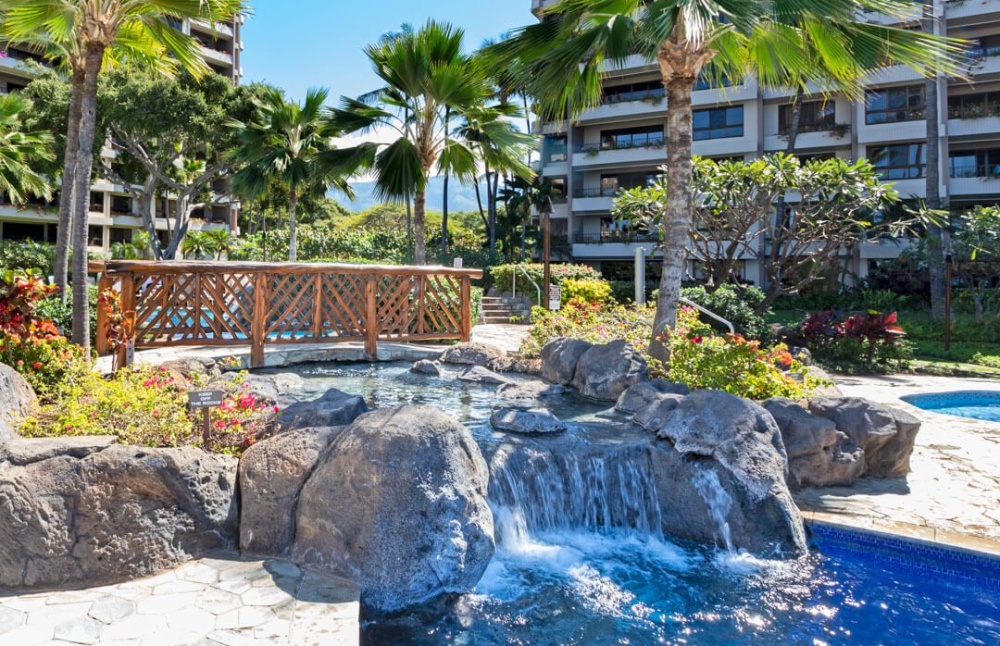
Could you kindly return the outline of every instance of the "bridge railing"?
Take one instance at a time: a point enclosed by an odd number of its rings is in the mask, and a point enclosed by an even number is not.
[[[122,311],[135,313],[134,348],[197,346],[251,346],[251,367],[262,367],[266,345],[351,342],[364,342],[367,356],[375,357],[379,340],[414,342],[438,340],[468,341],[471,335],[471,281],[482,277],[482,270],[439,267],[228,262],[190,262],[110,261],[92,264],[91,271],[98,274],[100,291],[111,287],[120,290]],[[109,354],[106,335],[100,332],[108,328],[107,313],[99,308],[96,346],[99,354]]]

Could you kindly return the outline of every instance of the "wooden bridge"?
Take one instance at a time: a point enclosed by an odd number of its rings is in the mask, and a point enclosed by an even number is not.
[[[188,346],[251,346],[251,367],[263,367],[265,345],[353,342],[364,342],[367,356],[375,357],[378,341],[415,342],[442,340],[469,341],[471,334],[471,280],[483,277],[482,270],[438,267],[268,263],[112,261],[92,264],[91,271],[97,273],[100,292],[112,287],[120,290],[122,310],[135,313],[134,349]],[[107,312],[99,308],[96,346],[99,354],[109,354]]]

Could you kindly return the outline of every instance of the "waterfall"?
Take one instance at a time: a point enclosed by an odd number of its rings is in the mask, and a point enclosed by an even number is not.
[[[575,443],[570,446],[560,442],[524,441],[505,444],[495,453],[491,462],[490,501],[494,511],[497,538],[502,544],[522,543],[529,538],[529,532],[572,529],[605,530],[624,528],[655,536],[662,534],[660,510],[648,447],[642,444]]]
[[[693,485],[707,505],[711,516],[715,523],[718,530],[717,538],[721,538],[728,552],[735,552],[730,528],[727,518],[732,508],[733,500],[722,486],[717,473],[710,469],[699,466],[695,470],[694,476],[692,480]]]

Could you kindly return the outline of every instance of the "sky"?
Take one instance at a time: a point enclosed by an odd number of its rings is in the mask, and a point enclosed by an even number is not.
[[[475,49],[487,38],[496,38],[509,29],[531,23],[534,19],[530,12],[531,0],[250,0],[253,12],[244,28],[243,82],[264,81],[284,89],[290,98],[301,99],[310,87],[328,87],[331,92],[331,101],[341,95],[354,96],[376,89],[376,79],[363,52],[363,47],[406,22],[418,26],[430,18],[451,23],[466,30],[467,49]]]

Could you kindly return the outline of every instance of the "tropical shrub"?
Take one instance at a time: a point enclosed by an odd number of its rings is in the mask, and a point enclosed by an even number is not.
[[[49,244],[26,240],[6,240],[0,242],[0,272],[11,270],[36,270],[46,275],[51,274],[54,260],[54,247]]]
[[[648,344],[655,308],[651,306],[638,308],[618,306],[608,308],[596,303],[589,303],[579,300],[571,300],[559,311],[550,311],[540,307],[532,308],[533,327],[519,350],[522,355],[531,358],[537,358],[545,344],[554,338],[563,337],[579,338],[594,343],[605,343],[618,339],[625,339],[644,352]]]
[[[747,338],[765,341],[771,336],[767,320],[771,313],[769,309],[760,314],[756,311],[762,304],[766,296],[760,288],[753,286],[738,288],[733,285],[725,284],[710,292],[701,286],[685,288],[682,291],[682,296],[733,323],[737,332]],[[728,331],[719,328],[718,324],[712,324],[717,331]]]
[[[833,310],[809,314],[799,327],[799,332],[815,358],[832,369],[845,372],[882,372],[892,369],[905,369],[912,356],[912,347],[903,340],[904,331],[898,324],[897,312],[885,313],[872,311],[839,317]]]
[[[495,288],[502,292],[511,292],[516,282],[524,293],[534,293],[534,289],[528,282],[521,270],[522,268],[537,285],[541,286],[544,274],[544,265],[537,263],[527,263],[523,264],[510,264],[498,265],[490,268],[489,272]],[[550,264],[550,270],[551,280],[553,285],[562,285],[567,280],[598,280],[602,278],[600,272],[586,265],[570,264]]]
[[[561,298],[563,305],[575,299],[586,303],[609,304],[612,300],[612,287],[607,281],[598,279],[590,280],[567,279],[562,283]]]
[[[179,375],[161,368],[142,367],[121,369],[115,376],[107,378],[88,370],[76,371],[54,385],[43,398],[42,406],[37,416],[25,420],[20,431],[27,437],[113,435],[123,444],[152,447],[200,446],[209,451],[238,455],[247,448],[276,431],[273,406],[250,391],[248,386],[237,380],[224,386],[226,394],[222,406],[211,410],[211,437],[207,447],[203,442],[200,412],[189,412],[186,394],[189,384]]]
[[[739,334],[716,335],[710,326],[698,319],[697,312],[690,308],[683,308],[678,314],[678,325],[665,336],[670,352],[669,379],[687,384],[692,389],[714,389],[757,400],[779,397],[803,399],[821,382],[809,375],[807,369],[793,357],[786,346],[780,344],[769,349],[762,347],[759,340],[748,340]]]

